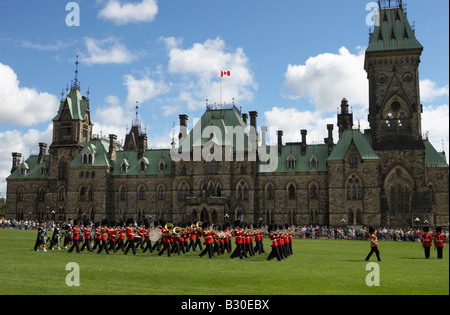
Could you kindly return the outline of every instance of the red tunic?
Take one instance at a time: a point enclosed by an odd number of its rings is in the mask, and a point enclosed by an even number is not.
[[[73,230],[73,240],[79,240],[79,236],[80,230],[78,227],[75,227]]]
[[[134,229],[132,227],[128,227],[126,230],[127,241],[128,240],[130,241],[134,240]]]
[[[422,234],[422,238],[421,240],[424,248],[425,247],[431,247],[432,243],[432,238],[431,234],[427,233],[423,235]]]
[[[434,240],[434,243],[436,247],[442,247],[440,248],[444,247],[445,243],[445,236],[442,234],[438,234]]]
[[[84,232],[85,240],[90,240],[90,229],[87,227],[85,227]]]
[[[213,239],[210,231],[206,230],[203,230],[203,234],[205,241],[205,245],[213,243]]]
[[[235,229],[234,232],[235,240],[235,244],[240,244],[244,243],[242,242],[241,231],[240,233],[239,229]]]

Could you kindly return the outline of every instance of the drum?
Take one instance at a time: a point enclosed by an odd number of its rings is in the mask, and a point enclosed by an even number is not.
[[[149,232],[149,238],[152,242],[156,242],[161,239],[162,235],[162,234],[159,230],[155,229]]]

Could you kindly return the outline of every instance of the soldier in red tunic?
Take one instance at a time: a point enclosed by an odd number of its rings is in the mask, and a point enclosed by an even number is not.
[[[83,245],[80,250],[81,251],[85,250],[83,249],[86,248],[87,248],[88,251],[91,252],[93,251],[90,244],[91,238],[90,222],[86,220],[84,223],[85,228],[84,229],[84,241]]]
[[[108,228],[108,222],[105,218],[101,223],[102,227],[100,231],[101,233],[101,239],[99,249],[97,253],[101,253],[104,248],[107,254],[109,254],[108,246],[107,246]]]
[[[158,254],[158,256],[161,256],[166,249],[167,252],[168,257],[171,257],[171,231],[163,227],[162,232],[163,247],[161,250]],[[165,225],[165,223],[161,221],[161,225]]]
[[[432,236],[429,232],[429,227],[425,227],[424,226],[423,231],[421,238],[421,242],[424,250],[426,260],[430,258],[430,251],[432,244]]]
[[[135,229],[133,228],[134,220],[130,218],[130,219],[127,220],[126,237],[127,236],[128,245],[124,253],[126,255],[131,248],[134,256],[135,254],[136,256],[136,250],[134,238]]]
[[[201,252],[199,256],[201,257],[207,254],[208,253],[210,259],[213,258],[214,254],[213,241],[212,231],[210,230],[210,226],[209,222],[203,222],[202,228],[202,232],[204,239],[205,249]]]
[[[434,240],[434,244],[437,251],[437,257],[438,259],[442,259],[443,257],[443,249],[445,245],[445,237],[442,233],[442,227],[437,227],[436,230],[436,236]]]
[[[239,256],[240,259],[244,259],[242,258],[244,257],[248,258],[243,247],[243,243],[242,230],[239,226],[240,225],[240,221],[236,221],[234,225],[234,231],[233,233],[235,237],[235,241],[236,247],[235,249],[230,257],[232,259],[235,257]]]
[[[68,252],[72,252],[75,246],[77,253],[80,253],[79,243],[80,237],[81,232],[79,226],[79,220],[75,220],[74,222],[73,235],[73,244],[71,248],[70,248]]]
[[[282,261],[282,259],[278,246],[279,245],[277,240],[278,238],[277,234],[276,233],[276,226],[272,225],[270,225],[268,229],[269,235],[269,237],[271,241],[271,248],[272,248],[271,252],[268,257],[267,260],[270,261],[271,259],[276,257],[278,261]]]

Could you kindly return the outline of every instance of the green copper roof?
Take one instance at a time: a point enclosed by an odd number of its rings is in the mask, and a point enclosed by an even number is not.
[[[138,175],[167,175],[171,174],[171,163],[170,150],[166,149],[159,150],[146,150],[141,158],[138,157],[139,151],[120,151],[116,153],[116,159],[114,169],[112,174],[116,176],[121,175],[125,176]],[[145,171],[140,169],[141,160],[145,165]],[[123,173],[122,167],[123,163],[126,167],[126,171]],[[160,170],[161,162],[164,166],[164,170]]]
[[[208,109],[190,132],[188,136],[181,144],[179,148],[179,152],[191,152],[193,146],[203,146],[211,141],[218,145],[223,145],[228,146],[232,145],[235,150],[248,150],[249,136],[247,126],[242,119],[239,113],[234,109]],[[236,139],[236,135],[233,135],[233,131],[236,132],[243,131],[243,143],[241,143]]]
[[[375,26],[373,33],[370,36],[369,46],[366,52],[387,51],[415,49],[423,49],[423,47],[415,37],[415,33],[411,27],[407,18],[406,14],[402,8],[387,8],[380,11],[379,22],[380,26]]]
[[[61,101],[59,109],[57,115],[53,119],[54,122],[59,120],[64,109],[68,108],[72,120],[84,120],[84,117],[89,106],[89,103],[87,99],[82,97],[80,91],[77,89],[71,89],[65,100]]]
[[[298,172],[327,172],[328,145],[324,144],[318,145],[307,145],[305,155],[302,155],[302,148],[301,143],[293,143],[282,146],[280,156],[277,157],[277,161],[276,170],[264,163],[260,163],[259,172],[264,173],[277,172],[275,173]],[[266,147],[266,152],[269,153],[271,149],[273,152],[278,152],[278,146],[272,146],[270,147]],[[294,163],[288,163],[288,159],[293,159]],[[314,158],[317,164],[311,163]],[[276,164],[270,163],[274,166]]]
[[[354,143],[360,155],[363,160],[369,159],[379,159],[378,155],[375,153],[366,137],[362,134],[360,130],[345,130],[339,139],[338,143],[337,143],[328,159],[329,160],[343,160],[345,157],[351,144]]]
[[[49,159],[49,155],[45,155],[40,163],[38,163],[39,159],[39,156],[34,155],[29,157],[26,161],[22,162],[18,168],[12,173],[7,177],[7,180],[12,179],[45,179],[48,177]],[[25,168],[27,172],[23,175],[21,172],[21,168]]]
[[[448,167],[447,161],[446,160],[445,153],[439,153],[428,140],[424,141],[424,142],[426,150],[426,166],[429,167]]]
[[[108,155],[109,149],[109,142],[105,140],[97,139],[92,139],[81,151],[74,159],[69,165],[69,167],[79,167],[84,166],[82,167],[101,166],[107,166],[107,167],[111,166]],[[85,154],[93,154],[92,162],[91,164],[88,159],[86,164],[84,158]]]

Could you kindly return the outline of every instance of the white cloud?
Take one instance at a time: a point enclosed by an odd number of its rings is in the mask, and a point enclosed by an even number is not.
[[[129,64],[133,62],[138,59],[138,54],[134,52],[129,51],[126,46],[120,43],[118,39],[114,37],[110,37],[101,40],[97,40],[92,38],[86,37],[85,40],[85,45],[87,49],[87,56],[80,54],[81,61],[89,65],[98,64]]]
[[[52,118],[56,114],[59,104],[58,97],[44,92],[39,92],[35,89],[26,87],[21,87],[16,73],[8,66],[0,63],[0,98],[1,102],[0,109],[0,123],[5,123],[16,124],[24,126],[29,126],[47,121]]]
[[[157,81],[150,78],[148,73],[141,79],[137,79],[131,75],[124,75],[124,85],[126,86],[128,93],[127,98],[125,104],[129,106],[135,104],[136,102],[143,103],[160,95],[168,92],[170,87],[161,80]]]
[[[339,49],[339,54],[325,53],[308,59],[304,65],[289,65],[285,74],[285,86],[287,87],[286,96],[293,99],[306,99],[315,105],[318,110],[328,112],[335,111],[340,104],[340,100],[345,97],[355,106],[361,106],[367,108],[368,104],[368,85],[366,73],[364,70],[364,54],[361,50],[357,55],[351,54],[345,47]]]
[[[250,68],[249,61],[242,48],[237,48],[234,52],[227,49],[225,42],[219,38],[206,40],[204,43],[195,43],[191,48],[185,49],[181,48],[181,40],[172,38],[160,38],[165,42],[168,49],[169,59],[168,69],[169,73],[181,76],[181,82],[179,100],[189,100],[188,105],[189,110],[198,110],[204,106],[205,99],[209,99],[209,103],[220,103],[220,88],[221,70],[230,71],[232,76],[222,78],[222,102],[231,103],[233,97],[236,102],[252,101],[253,97],[253,91],[257,89],[257,85],[254,81],[253,74]]]
[[[22,153],[22,157],[26,160],[30,156],[30,151],[35,154],[39,151],[39,144],[41,141],[50,145],[52,141],[53,129],[53,124],[49,124],[46,130],[42,131],[34,129],[30,129],[25,133],[15,130],[6,131],[0,133],[0,143],[9,144],[0,146],[0,194],[5,197],[6,193],[6,177],[10,176],[10,172],[12,165],[12,152],[17,152]]]
[[[440,97],[445,96],[449,97],[449,84],[446,85],[442,87],[438,87],[436,82],[432,81],[428,79],[423,79],[425,80],[420,80],[420,85],[421,101],[426,102],[431,102],[437,98]]]
[[[445,105],[437,106],[429,105],[431,106],[424,106],[424,110],[422,116],[422,130],[424,134],[428,133],[428,137],[430,141],[436,149],[437,151],[442,152],[442,141],[444,141],[444,146],[446,154],[447,160],[448,162],[450,153],[449,148],[449,105]]]
[[[270,144],[277,144],[277,137],[275,132],[278,130],[283,130],[283,143],[290,142],[301,142],[301,137],[300,130],[304,129],[308,131],[307,139],[307,143],[311,144],[324,143],[324,138],[328,137],[327,124],[335,124],[337,118],[333,117],[324,117],[323,114],[318,111],[300,111],[295,108],[287,108],[273,107],[271,110],[264,112],[265,122],[265,126],[273,132],[270,135]],[[335,144],[337,141],[338,131],[335,126],[334,134]]]
[[[123,25],[131,23],[148,22],[152,22],[155,18],[158,12],[158,6],[156,0],[143,0],[140,2],[126,2],[122,4],[123,1],[115,0],[109,0],[106,6],[99,12],[98,16],[106,20],[111,20],[117,25]]]

